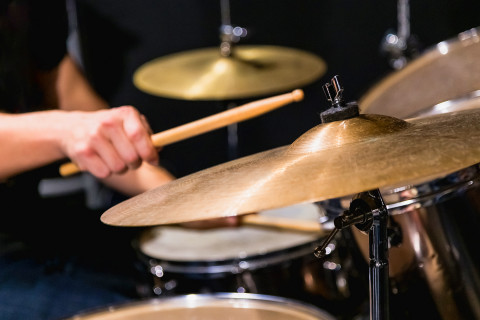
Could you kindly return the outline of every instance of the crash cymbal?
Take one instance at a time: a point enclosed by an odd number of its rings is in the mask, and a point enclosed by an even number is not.
[[[234,47],[232,55],[228,57],[221,56],[218,48],[204,48],[173,54],[150,61],[141,66],[135,73],[133,80],[136,87],[145,92],[155,95],[169,98],[191,100],[223,100],[252,97],[269,94],[300,87],[310,83],[322,76],[326,70],[326,65],[322,59],[308,52],[296,49],[276,46],[248,46],[244,45]]]
[[[441,113],[471,108],[471,104],[464,103],[463,99],[478,98],[480,86],[480,31],[480,27],[460,33],[456,38],[441,42],[427,50],[419,57],[409,63],[406,67],[391,74],[370,89],[358,102],[362,113],[382,114],[404,119],[424,115]],[[478,105],[478,101],[474,102]]]
[[[364,114],[354,118],[319,125],[306,132],[290,145],[281,147],[228,162],[187,176],[127,200],[106,211],[100,219],[106,224],[124,226],[139,226],[175,223],[243,214],[300,203],[312,202],[341,197],[379,188],[400,186],[427,181],[451,173],[480,162],[480,109],[474,109],[458,112],[411,119],[406,121],[382,115]]]

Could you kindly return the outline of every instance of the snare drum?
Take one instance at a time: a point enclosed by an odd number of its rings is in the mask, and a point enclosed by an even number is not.
[[[187,295],[175,297],[153,299],[113,306],[99,310],[82,313],[64,320],[152,320],[156,319],[169,320],[222,320],[226,319],[235,320],[257,319],[268,320],[335,320],[332,316],[326,312],[313,306],[296,301],[272,296],[251,294],[226,293],[211,295]]]
[[[203,230],[182,228],[178,226],[159,226],[148,229],[140,236],[136,245],[142,260],[153,277],[153,291],[155,295],[164,296],[192,293],[230,292],[264,294],[284,297],[312,303],[321,308],[327,306],[332,307],[329,312],[346,311],[340,304],[348,301],[352,303],[349,311],[355,312],[356,308],[367,299],[368,289],[363,281],[357,283],[355,270],[350,269],[352,265],[348,252],[339,253],[338,242],[333,242],[330,247],[331,254],[324,259],[314,258],[314,249],[322,243],[324,236],[317,233],[305,232],[267,227],[242,225],[238,227],[220,228]],[[320,223],[323,209],[315,204],[302,204],[284,208],[265,211],[259,214],[286,217]]]

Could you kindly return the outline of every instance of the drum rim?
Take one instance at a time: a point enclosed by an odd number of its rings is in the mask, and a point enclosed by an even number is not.
[[[336,319],[328,312],[312,304],[295,299],[265,294],[249,293],[223,292],[217,293],[186,294],[167,297],[143,299],[139,300],[107,305],[108,306],[98,307],[83,311],[72,316],[62,319],[65,320],[80,320],[84,317],[89,317],[101,313],[107,312],[107,313],[119,311],[135,307],[147,305],[159,305],[169,303],[177,303],[187,301],[190,308],[203,305],[200,303],[218,300],[236,300],[260,302],[268,303],[278,305],[283,309],[288,308],[319,319],[330,320]]]
[[[418,208],[427,207],[441,203],[447,200],[464,193],[468,190],[480,186],[480,164],[476,164],[447,175],[421,184],[411,185],[407,185],[400,188],[395,188],[382,190],[382,195],[386,203],[386,207],[391,215],[402,214]],[[397,200],[398,193],[407,190],[415,191],[416,195]]]
[[[459,97],[441,102],[425,109],[412,114],[409,118],[413,118],[429,116],[449,112],[453,112],[456,111],[447,109],[452,105],[457,105],[465,102],[470,101],[477,99],[480,99],[480,90],[475,90]]]
[[[462,194],[469,190],[480,186],[480,163],[470,166],[439,178],[421,183],[388,188],[384,188],[380,190],[390,216],[395,215],[404,214],[417,209],[433,206],[453,198]],[[342,210],[347,208],[352,196],[348,196],[340,198]],[[403,191],[412,191],[413,194],[409,197],[400,198],[398,194]],[[331,211],[335,208],[329,208],[328,199],[326,202],[327,211]]]

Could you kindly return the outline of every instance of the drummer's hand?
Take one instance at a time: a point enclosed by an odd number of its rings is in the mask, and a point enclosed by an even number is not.
[[[139,167],[143,161],[156,165],[158,164],[158,153],[153,144],[151,138],[152,132],[144,116],[139,113],[133,106],[123,106],[121,107],[98,111],[88,112],[79,111],[71,112],[66,124],[69,128],[61,139],[61,147],[66,156],[70,158],[82,171],[88,171],[99,178],[105,178],[114,173],[122,173],[129,169],[134,169]]]
[[[240,217],[236,216],[231,216],[233,217],[227,217],[210,219],[190,222],[182,223],[181,226],[183,227],[195,229],[207,229],[227,227],[237,227],[240,223]]]

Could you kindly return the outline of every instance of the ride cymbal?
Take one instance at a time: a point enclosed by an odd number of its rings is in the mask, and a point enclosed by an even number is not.
[[[326,65],[323,60],[311,53],[296,49],[276,46],[243,46],[234,46],[232,55],[228,57],[221,56],[218,48],[204,48],[173,54],[155,59],[142,65],[135,73],[133,80],[136,87],[145,92],[155,95],[169,98],[189,100],[223,100],[252,97],[269,94],[300,87],[310,83],[321,77],[326,72]]]
[[[378,188],[400,186],[427,181],[451,173],[480,162],[480,109],[474,109],[420,118],[401,120],[384,115],[363,114],[355,118],[318,125],[305,133],[290,145],[277,148],[228,162],[184,177],[129,199],[109,209],[102,215],[101,220],[106,224],[122,226],[141,226],[167,224],[231,216],[291,205],[346,196]]]

